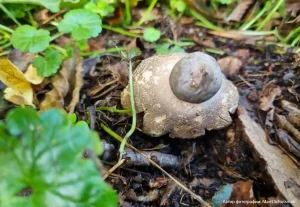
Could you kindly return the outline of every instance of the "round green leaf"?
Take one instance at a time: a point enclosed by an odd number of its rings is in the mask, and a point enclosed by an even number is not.
[[[161,33],[160,31],[152,27],[148,28],[147,27],[144,31],[144,35],[143,36],[145,40],[149,42],[153,42],[157,41],[160,37]]]
[[[77,9],[69,12],[65,15],[62,21],[58,24],[58,28],[60,32],[65,33],[71,33],[71,36],[76,40],[82,40],[97,36],[102,30],[102,22],[98,15],[89,10],[85,9]]]
[[[49,31],[41,29],[37,30],[34,26],[24,25],[17,28],[12,35],[11,41],[14,47],[19,50],[23,52],[29,52],[27,51],[34,53],[40,52],[44,50],[48,47],[49,43],[51,40]]]
[[[93,160],[83,156],[87,150],[91,150],[95,149],[97,156],[102,150],[101,142],[96,132],[91,131],[86,123],[80,122],[76,124],[72,124],[67,114],[63,110],[51,109],[39,115],[35,110],[28,108],[19,108],[12,110],[3,122],[0,122],[0,165],[5,166],[5,170],[0,169],[0,199],[1,207],[15,207],[19,206],[42,207],[52,207],[54,203],[56,206],[73,207],[86,206],[117,207],[117,199],[116,192],[107,185],[103,180],[97,169],[96,164]],[[20,192],[29,193],[25,196],[19,196]]]
[[[58,68],[59,69],[62,62],[62,59],[60,54],[57,50],[53,49],[50,49],[45,52],[45,56],[43,57],[39,56],[39,57],[34,58],[33,62],[33,66],[37,69],[37,74],[40,76],[44,77],[48,77],[57,72]]]

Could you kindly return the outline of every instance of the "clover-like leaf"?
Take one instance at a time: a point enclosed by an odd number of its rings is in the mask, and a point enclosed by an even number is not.
[[[0,0],[0,3],[19,3],[34,4],[43,6],[50,10],[52,12],[58,12],[61,1],[68,1],[66,0]]]
[[[185,50],[183,48],[176,45],[172,45],[169,43],[163,43],[165,44],[161,44],[155,45],[154,49],[155,49],[157,54],[160,55],[172,53],[181,52],[185,52]]]
[[[108,16],[113,13],[115,9],[109,1],[105,0],[97,0],[95,4],[93,1],[92,1],[86,4],[85,7],[85,8],[101,15],[101,17],[103,17]]]
[[[40,56],[34,58],[33,62],[33,66],[36,68],[37,72],[38,75],[44,77],[48,77],[57,72],[58,68],[59,69],[62,62],[62,58],[60,54],[57,50],[53,49],[50,49],[46,51],[44,57]]]
[[[23,52],[30,52],[35,53],[40,52],[44,50],[48,47],[49,43],[51,40],[49,31],[41,29],[37,30],[34,26],[24,25],[19,27],[13,32],[11,40],[12,43],[15,48]]]
[[[63,110],[52,109],[40,115],[32,108],[18,108],[9,112],[4,121],[0,122],[0,165],[5,167],[0,169],[0,201],[1,207],[15,207],[22,206],[39,207],[66,206],[75,207],[84,206],[117,207],[117,201],[116,193],[104,182],[99,173],[93,160],[82,156],[88,150],[90,155],[97,157],[98,153],[91,152],[101,152],[101,143],[97,134],[89,129],[87,124],[84,122],[73,124],[69,116]]]
[[[64,16],[63,20],[58,24],[58,28],[60,32],[67,33],[71,33],[71,36],[76,40],[82,40],[97,36],[102,30],[102,22],[98,15],[89,10],[85,9],[74,9],[76,10],[72,10],[66,14]]]
[[[185,1],[181,0],[171,0],[170,3],[170,7],[173,9],[177,10],[178,12],[182,12],[186,9],[186,5]]]
[[[152,27],[148,28],[147,27],[144,31],[144,35],[143,36],[145,40],[149,42],[153,42],[157,41],[160,37],[161,33],[160,31]]]

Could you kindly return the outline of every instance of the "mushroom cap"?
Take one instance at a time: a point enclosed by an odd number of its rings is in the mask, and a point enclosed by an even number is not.
[[[170,74],[169,81],[171,89],[178,99],[192,103],[202,103],[210,98],[215,95],[220,88],[222,83],[222,73],[220,68],[215,59],[211,56],[201,52],[195,52],[187,55],[185,58],[181,58],[175,65]]]
[[[146,59],[141,62],[135,70],[133,74],[133,83],[136,109],[137,113],[144,112],[143,123],[143,132],[149,135],[157,137],[169,133],[169,137],[184,138],[195,138],[205,134],[205,129],[209,130],[222,128],[228,126],[232,121],[229,113],[234,113],[238,105],[239,95],[236,87],[222,74],[222,83],[218,91],[209,99],[201,103],[191,103],[180,100],[173,93],[169,83],[169,79],[172,69],[179,60],[189,55],[185,53],[171,53],[173,54],[154,56]],[[129,88],[128,85],[123,91],[121,95],[121,102],[124,108],[131,108]]]

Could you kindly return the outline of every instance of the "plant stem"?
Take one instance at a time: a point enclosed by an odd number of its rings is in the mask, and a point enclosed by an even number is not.
[[[182,42],[174,41],[170,39],[167,38],[162,40],[167,41],[171,44],[173,44],[180,47],[192,46],[195,45],[195,42],[190,41]]]
[[[80,53],[81,56],[95,56],[107,53],[119,53],[121,51],[125,51],[129,48],[125,47],[122,47],[118,48],[109,48],[105,50],[101,51],[88,52],[84,53],[85,52]]]
[[[247,23],[243,24],[240,28],[240,30],[244,31],[250,28],[264,13],[269,9],[271,4],[270,2],[266,2],[266,4],[263,8],[252,20]]]
[[[131,17],[130,4],[130,0],[125,0],[125,25],[129,25],[131,21]]]
[[[256,29],[256,31],[261,30],[271,19],[273,15],[278,9],[282,4],[283,2],[284,4],[284,0],[278,0],[276,4],[269,14],[267,16],[259,25]]]
[[[131,113],[131,109],[124,110],[120,109],[118,109],[115,107],[107,107],[103,106],[101,107],[97,107],[96,110],[104,111],[108,111],[113,113],[117,113],[124,114]]]
[[[288,35],[288,36],[283,39],[283,42],[286,43],[295,35],[300,32],[300,27],[297,28],[291,31]],[[299,38],[299,35],[298,36]]]
[[[3,10],[4,13],[13,21],[19,26],[21,26],[21,25],[15,17],[11,14],[9,10],[7,10],[5,6],[1,3],[0,4],[0,9]]]
[[[64,57],[65,57],[69,56],[67,55],[67,51],[63,48],[59,46],[54,44],[50,44],[49,47],[49,48],[53,48],[60,52]]]
[[[130,129],[126,134],[120,145],[119,152],[120,155],[119,160],[121,159],[124,151],[125,146],[129,137],[133,134],[136,128],[136,113],[134,97],[133,81],[132,72],[133,71],[132,66],[132,61],[130,58],[129,63],[129,81],[130,99],[131,106],[132,118],[132,124]]]
[[[295,44],[299,44],[300,40],[300,36],[299,36],[293,40],[291,44],[292,47],[293,45],[293,47],[297,45]]]
[[[31,13],[28,9],[27,11],[27,13],[29,20],[29,21],[35,28],[36,26],[36,22],[35,22]]]
[[[203,16],[195,11],[196,10],[190,9],[189,10],[189,11],[191,14],[193,16],[202,23],[198,23],[197,25],[203,26],[203,27],[217,31],[223,31],[223,29],[217,26],[216,26],[208,20]]]
[[[137,34],[124,30],[120,28],[115,28],[108,25],[102,25],[102,28],[118,33],[122,34],[123,35],[135,38],[142,38],[142,35]]]
[[[248,30],[246,31],[237,31],[237,33],[242,35],[249,36],[260,36],[271,35],[275,35],[276,33],[276,31],[275,30],[267,31],[256,31]]]
[[[57,38],[62,35],[64,34],[62,33],[57,33],[52,36],[51,37],[51,41],[55,40]]]
[[[2,49],[4,49],[11,46],[12,44],[13,43],[9,42],[5,44],[0,47]]]
[[[215,54],[222,55],[226,54],[225,53],[223,50],[221,50],[213,48],[205,48],[205,51],[208,52]]]
[[[4,51],[0,53],[0,56],[3,56],[9,54],[10,51]]]
[[[5,26],[1,24],[0,25],[0,29],[1,29],[10,33],[13,33],[15,31],[11,29],[10,28]]]
[[[157,0],[152,0],[149,6],[146,11],[142,17],[134,26],[138,27],[141,26],[148,17],[150,13],[153,9],[157,2]]]

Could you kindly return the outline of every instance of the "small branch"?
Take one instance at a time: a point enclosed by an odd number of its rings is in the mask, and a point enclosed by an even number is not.
[[[163,167],[172,168],[176,168],[180,166],[180,161],[178,157],[174,155],[162,153],[155,151],[141,151],[146,157],[140,154],[135,152],[129,148],[125,148],[124,154],[123,154],[122,158],[127,160],[127,164],[137,166],[151,166],[151,164],[148,160],[150,159],[156,162],[159,166]]]

